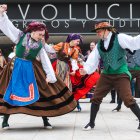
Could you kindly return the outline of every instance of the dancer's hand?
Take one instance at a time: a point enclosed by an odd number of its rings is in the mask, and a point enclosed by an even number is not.
[[[58,82],[57,81],[57,79],[56,78],[46,77],[46,82],[47,84],[52,83]]]
[[[1,6],[0,4],[0,12],[1,16],[5,11],[6,13],[7,7],[7,5],[6,4],[2,4]]]
[[[87,73],[85,69],[81,68],[80,67],[79,71],[81,75],[86,75]]]
[[[73,76],[75,75],[75,71],[74,71],[69,74]]]
[[[46,81],[48,85],[49,81],[46,77]]]

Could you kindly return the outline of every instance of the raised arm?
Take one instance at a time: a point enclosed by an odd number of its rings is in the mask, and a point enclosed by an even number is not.
[[[140,49],[140,35],[139,35],[132,37],[132,36],[121,33],[119,34],[118,35],[118,39],[120,46],[124,49],[128,49],[132,51],[132,53],[135,49],[136,50]]]
[[[6,13],[7,7],[7,5],[3,5],[5,4],[1,5],[0,6],[0,30],[8,37],[13,41],[11,42],[15,42],[13,43],[17,44],[19,40],[20,34],[22,34],[22,32],[14,26],[10,20],[9,19]]]

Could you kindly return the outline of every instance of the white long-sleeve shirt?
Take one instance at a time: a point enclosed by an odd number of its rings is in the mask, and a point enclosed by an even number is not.
[[[2,13],[4,14],[0,14],[0,30],[8,37],[16,44],[17,44],[20,38],[20,33],[21,35],[22,31],[16,28],[9,19],[6,13]],[[55,83],[57,80],[55,76],[55,74],[50,61],[47,54],[46,53],[43,47],[38,54],[39,59],[40,58],[42,65],[43,68],[46,74],[46,75],[48,82],[53,83]]]
[[[119,34],[118,35],[118,41],[120,45],[123,49],[128,49],[132,51],[140,49],[140,35],[136,35],[138,36],[132,37],[132,36],[121,33]],[[98,67],[100,59],[101,58],[98,50],[97,45],[95,48],[90,54],[87,60],[84,64],[84,69],[86,70],[87,74],[90,74],[94,72]],[[110,32],[106,39],[104,41],[104,46],[107,51],[109,44],[112,34],[112,32]]]

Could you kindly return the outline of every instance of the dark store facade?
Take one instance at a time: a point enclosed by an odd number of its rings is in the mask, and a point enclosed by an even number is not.
[[[61,41],[65,41],[66,37],[69,33],[80,33],[83,37],[83,42],[82,49],[84,50],[88,49],[89,43],[93,40],[97,40],[95,33],[91,32],[93,26],[96,21],[104,20],[108,20],[111,24],[115,26],[119,32],[123,32],[128,34],[135,35],[139,34],[140,26],[140,11],[139,13],[140,1],[138,0],[132,0],[134,1],[126,0],[117,0],[117,3],[113,0],[86,0],[86,2],[83,0],[66,0],[68,1],[62,0],[24,0],[24,2],[21,0],[1,0],[1,3],[7,3],[8,7],[8,11],[7,13],[14,25],[22,30],[26,27],[29,22],[39,20],[46,24],[48,28],[50,37],[49,40],[50,43],[57,43]],[[11,44],[11,40],[7,39],[1,32],[0,37],[0,43],[1,47]]]

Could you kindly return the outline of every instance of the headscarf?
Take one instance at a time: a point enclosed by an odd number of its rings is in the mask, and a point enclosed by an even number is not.
[[[41,22],[33,21],[35,22],[31,22],[27,27],[28,28],[26,28],[24,33],[28,33],[29,32],[30,33],[34,31],[41,31],[45,30],[45,40],[47,41],[49,37],[47,28],[45,24]]]
[[[76,34],[72,33],[73,34],[69,34],[66,40],[67,43],[68,41],[68,43],[72,41],[73,40],[75,40],[80,39],[80,43],[82,43],[82,36],[80,34]]]

